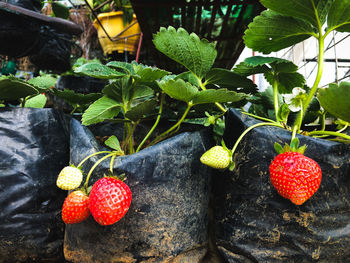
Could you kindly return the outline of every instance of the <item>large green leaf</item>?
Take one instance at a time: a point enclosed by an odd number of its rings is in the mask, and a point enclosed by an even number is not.
[[[204,90],[199,92],[192,100],[193,104],[198,104],[213,103],[218,102],[222,103],[227,102],[236,102],[245,99],[249,97],[247,94],[242,93],[238,93],[234,91],[230,91],[226,89],[220,89],[218,90],[210,89],[208,90]]]
[[[186,102],[190,102],[199,92],[199,90],[195,87],[190,84],[190,83],[186,82],[181,79],[175,80],[169,79],[171,80],[166,81],[162,81],[158,82],[158,84],[163,91],[172,98],[175,99]]]
[[[118,151],[122,151],[119,140],[118,139],[116,136],[113,135],[111,136],[104,142],[106,146],[107,146],[114,150]]]
[[[255,17],[252,23],[249,24],[249,28],[245,32],[244,39],[246,46],[252,49],[266,54],[283,49],[298,43],[314,35],[312,25],[300,19],[281,15],[271,10],[267,10],[262,12],[260,16]]]
[[[263,66],[263,65],[267,64],[276,72],[284,72],[286,73],[295,72],[298,70],[298,66],[296,65],[292,62],[291,61],[275,57],[254,56],[253,57],[249,57],[244,60],[244,63],[250,66],[255,67]],[[259,72],[262,73],[266,73],[264,72]]]
[[[335,0],[332,5],[330,9],[327,21],[328,27],[330,29],[336,28],[337,31],[344,32],[350,32],[350,0]]]
[[[226,88],[230,90],[242,92],[247,93],[254,93],[257,91],[256,86],[253,82],[253,81],[234,72],[230,70],[218,68],[212,68],[205,77],[205,80],[207,84],[213,84],[217,85],[222,88]]]
[[[75,68],[74,72],[80,74],[89,76],[101,79],[112,79],[119,78],[126,75],[125,73],[118,72],[114,70],[109,67],[99,63],[93,62],[92,63],[88,63],[76,68]]]
[[[98,93],[92,93],[86,94],[76,93],[72,90],[68,89],[60,90],[54,89],[53,91],[55,95],[59,97],[68,103],[73,106],[80,105],[87,105],[97,100],[102,97],[102,94]]]
[[[154,112],[157,105],[157,100],[155,99],[150,99],[138,104],[130,109],[124,116],[133,121],[136,121],[140,120],[150,114],[150,113]]]
[[[4,76],[0,77],[0,100],[15,100],[29,96],[39,94],[39,92],[37,88],[36,88],[32,85],[20,79],[10,75],[11,76]]]
[[[104,94],[120,103],[122,103],[127,104],[131,98],[132,94],[132,87],[133,89],[132,82],[132,78],[129,76],[125,76],[121,78],[120,78],[113,82],[105,86],[105,87],[102,91]]]
[[[24,107],[31,108],[44,108],[44,105],[45,107],[47,101],[47,97],[43,94],[39,94],[27,100],[26,101]]]
[[[279,73],[274,75],[272,72],[269,72],[264,74],[265,78],[272,86],[274,82],[275,77],[278,83],[278,90],[281,94],[290,93],[292,92],[293,88],[298,87],[303,87],[305,83],[305,79],[302,74],[298,73],[299,72],[285,73]]]
[[[233,71],[243,76],[248,76],[256,74],[265,73],[270,71],[271,69],[265,65],[259,66],[252,66],[243,61],[234,68]]]
[[[131,75],[135,73],[133,68],[133,64],[131,63],[124,62],[118,61],[112,61],[106,64],[106,66],[107,66],[117,70]]]
[[[291,16],[305,20],[312,24],[314,27],[318,28],[318,20],[322,25],[325,21],[326,17],[330,4],[333,0],[290,0],[286,1],[276,0],[261,0],[261,3],[267,8],[274,11],[287,16]]]
[[[145,65],[137,64],[139,65],[134,65],[134,71],[139,77],[138,81],[145,82],[151,82],[160,79],[169,74],[170,74],[170,72],[163,70],[159,69],[155,67],[143,66]]]
[[[57,78],[54,77],[49,75],[43,75],[45,76],[41,76],[33,78],[28,80],[28,83],[36,87],[40,92],[44,92],[49,89],[54,87],[56,83],[57,79]]]
[[[343,82],[338,85],[336,84],[332,84],[327,88],[323,89],[319,89],[318,94],[318,98],[322,107],[334,116],[345,121],[350,122],[350,82]]]
[[[103,97],[99,99],[89,106],[89,107],[84,113],[82,117],[82,124],[87,126],[93,124],[101,122],[106,119],[111,119],[118,115],[121,110],[122,105],[114,100],[109,98],[105,96],[103,96]]]
[[[122,94],[122,90],[120,85],[117,84],[119,83],[115,81],[111,83],[107,85],[106,85],[102,91],[102,93],[109,97],[109,98],[113,99],[119,103],[123,103]]]
[[[162,27],[158,33],[154,35],[153,42],[156,48],[161,52],[170,58],[186,67],[189,70],[194,73],[197,77],[202,78],[209,71],[213,64],[217,56],[217,52],[213,43],[209,43],[206,39],[200,39],[197,35],[193,33],[189,34],[185,29],[179,28],[176,32],[176,29],[170,26],[167,29]]]

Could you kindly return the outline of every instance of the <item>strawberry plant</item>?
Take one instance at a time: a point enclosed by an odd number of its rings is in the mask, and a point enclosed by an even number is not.
[[[234,153],[243,137],[251,130],[263,126],[274,126],[291,131],[290,145],[283,148],[276,144],[277,152],[283,156],[294,155],[306,161],[305,157],[298,154],[293,154],[289,152],[305,151],[306,145],[301,148],[296,147],[298,143],[297,134],[332,140],[346,143],[350,143],[350,137],[346,132],[350,119],[350,107],[348,102],[350,98],[350,83],[346,82],[330,84],[328,88],[319,88],[324,66],[325,38],[334,31],[343,32],[350,32],[350,1],[338,0],[281,1],[275,0],[261,0],[260,2],[268,9],[256,17],[245,32],[244,40],[247,47],[264,54],[268,54],[294,45],[309,38],[315,38],[318,43],[318,62],[317,75],[311,88],[306,86],[304,77],[298,71],[298,67],[290,61],[273,57],[259,56],[248,58],[232,70],[242,76],[249,76],[255,74],[262,74],[271,86],[266,91],[258,93],[250,99],[251,105],[248,111],[242,110],[242,113],[262,121],[246,129],[237,140],[232,149],[228,149],[223,146],[221,150],[226,150],[226,168],[234,169]],[[287,198],[291,198],[294,203],[300,205],[316,191],[321,177],[321,171],[314,172],[314,167],[306,174],[301,174],[299,179],[303,181],[309,176],[316,174],[315,182],[305,184],[301,183],[296,186],[292,193],[281,190],[288,186],[288,180],[294,180],[296,172],[300,166],[297,158],[291,170],[285,169],[280,165],[275,169],[270,170],[272,183],[281,195]],[[331,129],[324,124],[327,115],[332,122],[337,125],[338,129]],[[279,186],[276,181],[282,173],[289,178],[286,182]],[[213,158],[202,158],[203,163],[213,166]],[[295,192],[300,192],[302,197],[295,197]],[[271,167],[275,167],[276,160],[272,162]],[[317,124],[316,126],[306,126],[310,123]],[[223,163],[222,159],[217,159],[218,163]],[[210,150],[204,156],[208,154]]]

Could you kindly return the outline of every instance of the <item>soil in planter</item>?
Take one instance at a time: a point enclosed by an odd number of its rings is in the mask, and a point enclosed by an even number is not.
[[[96,223],[91,216],[88,220],[79,224],[67,226],[64,245],[65,256],[68,261],[77,262],[189,262],[197,263],[206,255],[208,240],[208,205],[209,199],[211,170],[200,163],[199,158],[211,144],[211,134],[206,131],[199,131],[195,132],[186,132],[129,156],[120,157],[116,159],[114,169],[117,174],[126,173],[126,182],[134,195],[130,208],[125,217],[112,226],[101,226]],[[72,120],[71,129],[71,161],[76,164],[90,153],[102,150],[90,131],[76,120]],[[104,162],[92,176],[91,184],[108,172],[109,162]],[[83,169],[87,170],[92,165],[91,161]]]
[[[47,109],[13,108],[0,108],[0,230],[0,262],[63,262],[63,247],[64,225],[61,219],[60,209],[67,193],[57,188],[56,183],[57,176],[60,170],[69,163],[69,136],[67,131],[69,122],[61,113],[55,110]]]
[[[297,206],[280,196],[270,182],[268,169],[270,163],[276,155],[273,145],[275,141],[281,144],[289,143],[291,134],[287,131],[272,127],[261,127],[250,132],[240,144],[237,150],[236,163],[236,169],[232,172],[217,173],[213,179],[213,194],[215,198],[215,244],[227,262],[350,262],[350,238],[349,233],[350,211],[350,149],[349,145],[299,135],[300,143],[308,145],[305,155],[317,161],[323,172],[320,188],[312,197],[301,206]],[[226,115],[225,143],[231,148],[239,135],[249,126],[258,122],[247,116],[243,116],[236,111],[232,110]]]

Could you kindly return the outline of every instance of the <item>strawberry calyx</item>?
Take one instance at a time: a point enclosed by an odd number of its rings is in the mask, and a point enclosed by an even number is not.
[[[112,178],[119,180],[123,182],[126,180],[126,175],[127,174],[123,173],[119,175],[114,175],[112,171],[110,170],[109,169],[108,174],[107,176],[105,173],[103,177]]]
[[[289,145],[286,143],[283,148],[279,143],[275,142],[274,145],[275,151],[276,149],[277,154],[281,154],[287,152],[297,152],[303,154],[304,154],[305,151],[307,147],[307,145],[303,145],[299,147],[300,142],[298,138],[296,137],[293,139],[292,139],[290,144]]]

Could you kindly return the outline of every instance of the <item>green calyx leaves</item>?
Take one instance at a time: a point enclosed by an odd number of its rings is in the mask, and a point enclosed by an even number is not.
[[[290,145],[286,144],[285,145],[283,148],[279,143],[275,143],[274,145],[275,151],[276,149],[277,154],[279,154],[287,152],[297,152],[303,154],[304,154],[305,151],[307,147],[306,145],[303,145],[299,147],[299,143],[300,143],[298,138],[295,138],[291,141]]]

